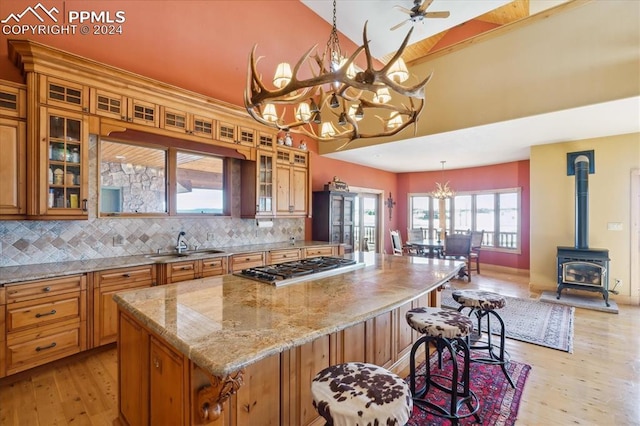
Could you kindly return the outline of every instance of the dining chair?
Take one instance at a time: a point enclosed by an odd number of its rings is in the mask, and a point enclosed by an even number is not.
[[[410,241],[421,241],[425,238],[424,236],[423,229],[421,228],[407,228],[407,242]],[[425,255],[424,250],[419,248],[420,247],[413,247],[412,250],[413,250],[419,255]],[[409,245],[404,245],[407,246]]]
[[[471,238],[471,234],[455,234],[451,235],[446,235],[443,253],[443,258],[447,259],[460,260],[465,261],[465,267],[461,269],[458,276],[461,278],[466,275],[469,282],[471,281],[470,266]]]
[[[471,263],[475,262],[476,268],[476,273],[480,275],[480,252],[484,236],[484,230],[479,231],[473,231],[469,234],[471,234],[470,260],[469,264],[471,267]]]
[[[391,230],[390,233],[393,251],[393,255],[399,255],[401,256],[405,254],[410,255],[417,255],[417,251],[415,247],[408,245],[403,244],[402,241],[399,230]]]

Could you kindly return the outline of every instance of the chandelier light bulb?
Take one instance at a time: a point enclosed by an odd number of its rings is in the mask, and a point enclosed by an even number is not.
[[[384,104],[388,102],[391,98],[391,96],[387,87],[382,87],[377,89],[375,94],[374,97],[374,101],[378,103]]]
[[[264,110],[263,113],[263,117],[266,121],[274,123],[276,122],[278,118],[276,113],[276,109],[274,104],[265,104]]]
[[[309,121],[311,117],[310,105],[305,102],[301,102],[298,106],[295,113],[297,121],[298,120],[304,122],[309,122]]]
[[[276,71],[274,76],[273,83],[277,88],[282,88],[290,82],[292,77],[292,73],[290,65],[287,63],[280,63],[277,67]]]

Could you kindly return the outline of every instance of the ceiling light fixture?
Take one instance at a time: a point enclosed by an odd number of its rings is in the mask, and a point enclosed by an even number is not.
[[[244,97],[245,106],[250,115],[259,122],[282,131],[301,133],[321,141],[345,141],[339,149],[356,139],[395,135],[412,124],[416,124],[425,104],[425,85],[429,82],[431,74],[411,87],[400,84],[410,79],[410,74],[401,56],[408,42],[413,29],[409,31],[400,47],[389,62],[378,70],[374,69],[365,22],[363,33],[363,45],[358,47],[352,55],[347,57],[340,48],[336,23],[336,0],[333,4],[333,25],[324,53],[310,56],[317,45],[308,50],[293,68],[287,63],[280,63],[277,67],[273,80],[274,89],[268,89],[257,70],[256,45],[252,49],[249,60],[247,82]],[[298,72],[305,62],[309,63],[313,77],[306,79],[298,79]],[[364,51],[366,67],[358,69],[355,61]],[[287,106],[292,107],[290,111],[285,110]]]
[[[446,181],[443,186],[441,183],[436,182],[436,190],[431,193],[431,197],[438,199],[446,199],[455,197],[455,193],[449,186],[449,181]],[[444,181],[444,169],[446,161],[441,161],[442,167],[442,181]]]

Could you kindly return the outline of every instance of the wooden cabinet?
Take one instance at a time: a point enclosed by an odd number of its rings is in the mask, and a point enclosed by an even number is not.
[[[308,258],[322,256],[338,256],[338,246],[316,246],[314,247],[307,247],[303,249],[304,258]]]
[[[256,147],[257,131],[244,125],[238,125],[226,120],[217,121],[217,130],[216,137],[219,141],[251,147]]]
[[[152,335],[150,342],[149,395],[150,414],[149,419],[151,425],[177,425],[186,424],[189,417],[188,405],[185,400],[185,387],[188,383],[188,363],[183,355],[177,352]]]
[[[149,350],[150,334],[138,322],[127,315],[120,313],[118,324],[118,385],[119,407],[120,417],[129,425],[149,425]]]
[[[6,306],[5,288],[0,286],[0,379],[6,375],[6,339],[5,316],[5,304]]]
[[[272,425],[297,424],[282,421],[280,417],[280,354],[275,354],[247,367],[243,376],[243,384],[230,400],[233,422],[230,423],[238,426],[245,425]]]
[[[283,383],[282,387],[283,417],[281,424],[304,426],[314,424],[323,425],[324,421],[319,416],[313,405],[311,390],[311,382],[317,373],[331,364],[330,353],[330,336],[327,335],[282,353]]]
[[[113,295],[118,292],[139,288],[149,287],[156,285],[156,270],[155,265],[145,265],[143,266],[113,269],[96,272],[94,273],[93,310],[93,346],[96,347],[116,341],[118,328],[117,321],[117,306],[113,300]]]
[[[32,153],[38,161],[39,175],[36,170],[29,171],[31,184],[29,187],[32,204],[29,214],[33,216],[52,216],[58,218],[87,218],[88,180],[88,145],[89,141],[88,116],[81,114],[44,107],[40,107],[40,138],[37,145],[37,152]]]
[[[0,154],[0,202],[0,218],[10,218],[26,214],[26,125],[25,121],[26,115],[26,86],[0,81]]]
[[[66,277],[23,283],[9,284],[5,286],[6,293],[5,318],[6,338],[4,344],[6,363],[5,368],[6,374],[13,374],[81,351],[86,350],[86,275],[75,275]]]
[[[227,273],[227,257],[216,257],[205,259],[192,259],[164,264],[160,266],[160,274],[158,281],[162,284],[169,284],[206,277],[222,275]]]
[[[62,108],[66,110],[71,110],[79,112],[89,112],[89,87],[82,84],[46,75],[39,75],[39,104]]]
[[[241,217],[248,218],[266,218],[273,217],[275,213],[275,169],[274,152],[258,149],[256,155],[256,161],[242,161],[241,166],[241,179],[242,183],[241,202]]]
[[[301,249],[283,249],[281,250],[272,250],[267,253],[267,259],[266,263],[270,265],[280,263],[294,261],[302,259],[302,254]]]
[[[207,139],[213,139],[215,128],[215,121],[213,118],[168,107],[161,107],[162,113],[160,127],[166,130],[174,131],[178,133],[197,136]]]
[[[393,364],[396,359],[394,352],[396,346],[394,340],[396,336],[393,329],[394,318],[394,310],[380,315],[367,321],[365,326],[366,342],[366,362],[388,368]]]
[[[306,216],[308,212],[307,208],[308,204],[308,153],[297,150],[282,148],[277,148],[276,153],[276,184],[277,188],[276,199],[276,216]]]
[[[257,148],[265,150],[273,151],[276,143],[276,134],[266,132],[258,131]]]
[[[233,255],[228,259],[230,263],[229,268],[231,272],[238,272],[243,269],[266,265],[265,264],[265,257],[266,257],[264,252],[254,252],[250,253],[246,253]]]
[[[116,119],[117,120],[153,127],[159,127],[159,107],[156,103],[101,89],[91,88],[91,95],[90,112],[97,115]]]
[[[319,191],[313,193],[313,208],[312,239],[318,241],[326,241],[336,244],[344,244],[344,251],[348,253],[354,251],[354,241],[355,193],[331,191]]]

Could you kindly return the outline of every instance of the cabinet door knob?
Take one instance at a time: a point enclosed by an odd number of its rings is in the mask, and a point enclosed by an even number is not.
[[[130,276],[130,274],[128,273],[124,273],[122,276],[125,278],[129,278]]]
[[[86,212],[87,210],[88,212],[88,206],[87,208],[88,202],[88,200],[87,199],[83,199],[82,202],[82,210]]]
[[[45,287],[41,290],[44,292],[49,292],[51,291],[51,287],[49,286]]]

